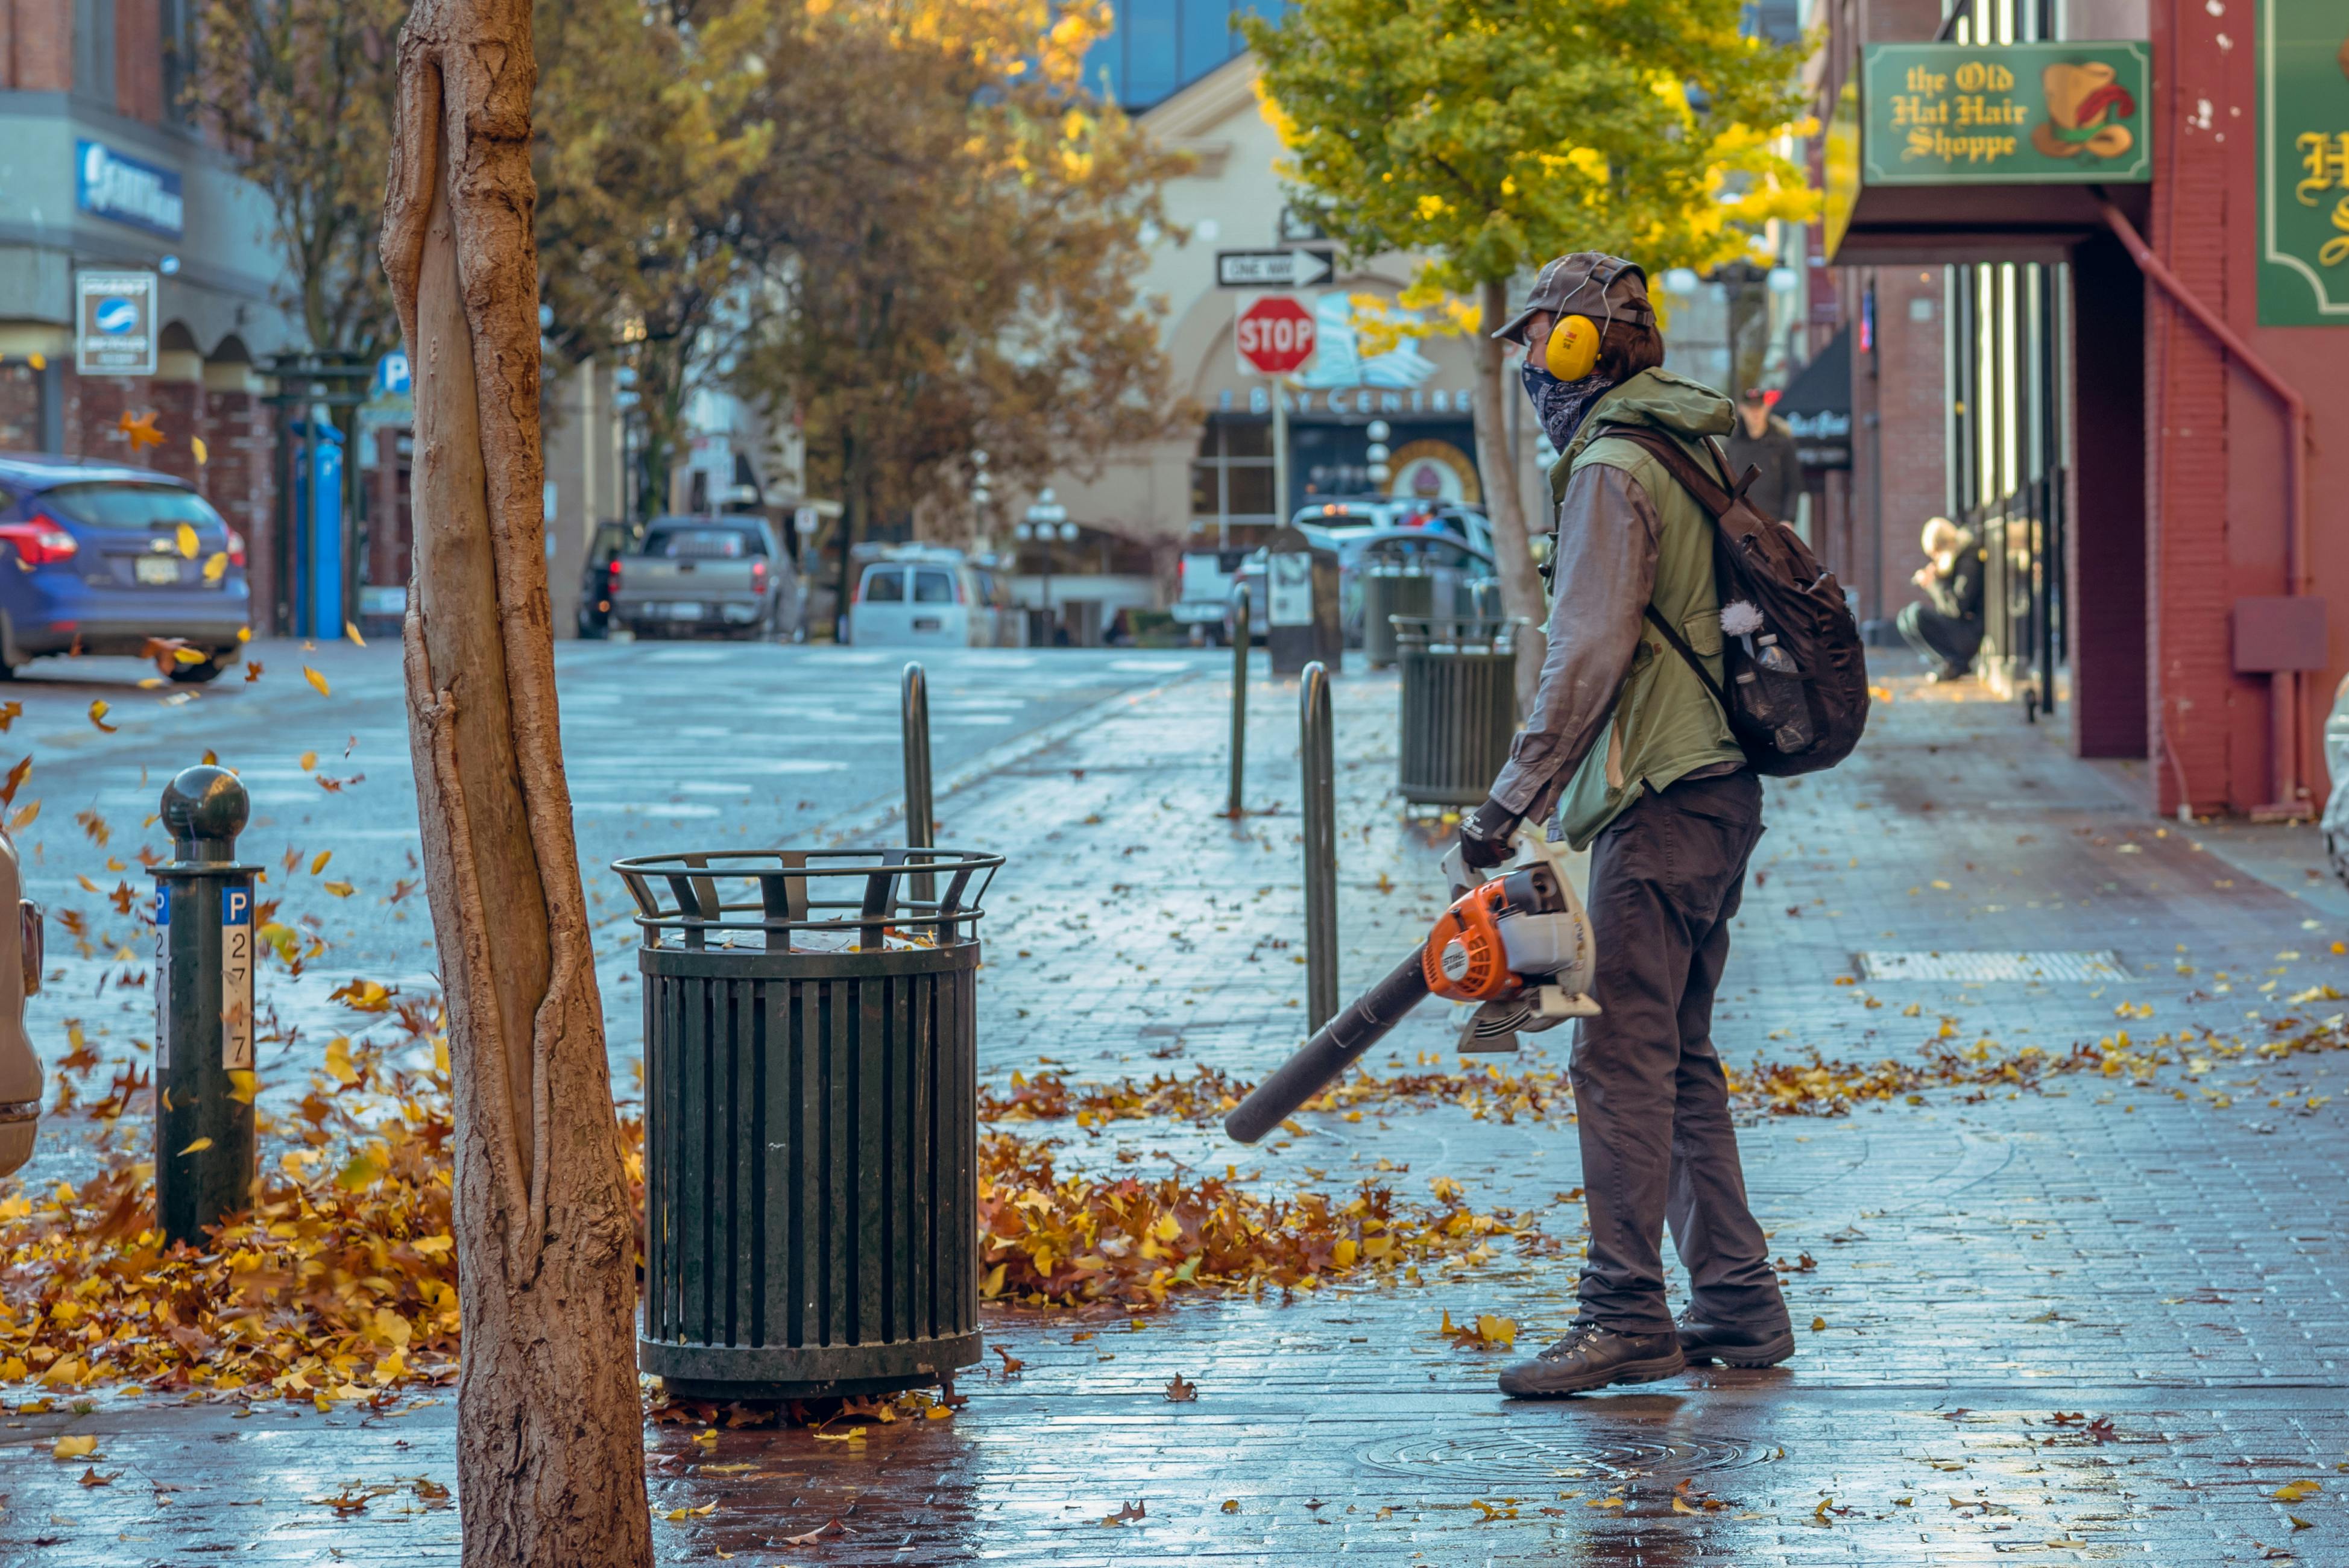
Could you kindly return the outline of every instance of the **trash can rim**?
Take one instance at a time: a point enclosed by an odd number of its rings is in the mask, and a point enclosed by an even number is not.
[[[949,847],[887,846],[847,849],[713,850],[626,857],[611,862],[638,907],[635,919],[648,945],[661,946],[666,934],[679,934],[688,948],[701,948],[710,935],[761,933],[770,950],[790,946],[792,933],[860,934],[859,948],[869,953],[885,950],[886,934],[901,927],[923,932],[932,946],[976,942],[975,923],[986,914],[981,902],[1003,855]],[[943,884],[933,898],[909,897],[907,887],[919,875]],[[729,899],[720,883],[750,883],[750,896]],[[823,897],[827,890],[838,890],[845,896]]]

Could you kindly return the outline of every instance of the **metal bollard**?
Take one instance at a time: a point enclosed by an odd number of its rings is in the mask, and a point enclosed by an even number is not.
[[[1226,816],[1236,820],[1245,815],[1243,797],[1245,764],[1247,700],[1251,638],[1251,607],[1248,591],[1244,583],[1236,587],[1236,618],[1234,627],[1233,698],[1231,725],[1229,799]]]
[[[233,773],[200,765],[180,772],[162,791],[161,817],[173,841],[174,859],[150,871],[157,881],[156,1047],[155,1050],[157,1215],[167,1241],[205,1245],[203,1228],[250,1207],[256,1177],[254,1068],[255,866],[235,861],[235,839],[250,815],[247,792]]]
[[[909,662],[904,668],[902,730],[906,842],[910,849],[935,848],[934,807],[929,719],[926,673],[920,662]],[[926,872],[912,874],[908,886],[911,898],[926,901],[936,898],[935,877]]]
[[[1316,1032],[1336,1013],[1339,1006],[1337,870],[1334,799],[1334,755],[1329,672],[1319,661],[1312,661],[1302,672],[1300,694],[1300,738],[1309,1029]]]

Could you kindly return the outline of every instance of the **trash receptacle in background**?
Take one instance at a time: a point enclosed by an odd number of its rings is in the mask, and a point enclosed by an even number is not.
[[[1369,666],[1380,669],[1396,663],[1396,639],[1392,616],[1425,617],[1433,614],[1434,578],[1419,569],[1415,562],[1381,562],[1370,565],[1362,574],[1363,645]]]
[[[979,1358],[975,986],[980,898],[1002,858],[958,850],[726,851],[615,861],[637,904],[645,990],[647,1239],[640,1365],[681,1397],[740,1399],[876,1393],[942,1382]],[[926,869],[938,886],[935,899],[911,898],[908,882]]]
[[[1516,727],[1515,686],[1516,636],[1523,621],[1508,618],[1395,617],[1400,675],[1399,790],[1410,804],[1467,807],[1481,802],[1508,756]]]

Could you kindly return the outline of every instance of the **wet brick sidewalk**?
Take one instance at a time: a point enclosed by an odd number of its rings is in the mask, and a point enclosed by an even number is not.
[[[1199,1298],[1158,1314],[991,1312],[988,1340],[1025,1364],[1017,1376],[966,1378],[970,1403],[953,1421],[872,1425],[855,1443],[769,1429],[725,1431],[709,1451],[675,1426],[650,1429],[656,1510],[715,1509],[656,1527],[663,1562],[1308,1562],[1824,1564],[2349,1563],[2349,1412],[2339,1077],[2349,1057],[2316,1055],[2164,1072],[2154,1085],[2078,1074],[2034,1093],[1941,1088],[1836,1119],[1751,1116],[1740,1132],[1757,1209],[1784,1259],[1801,1352],[1772,1373],[1703,1372],[1631,1392],[1522,1405],[1495,1396],[1495,1354],[1460,1350],[1436,1331],[1443,1316],[1508,1315],[1530,1349],[1571,1318],[1577,1150],[1566,1118],[1494,1123],[1455,1108],[1307,1117],[1304,1135],[1240,1151],[1209,1128],[1123,1120],[1090,1134],[1047,1122],[1064,1168],[1235,1162],[1255,1186],[1345,1188],[1383,1159],[1413,1197],[1435,1176],[1461,1181],[1475,1206],[1536,1211],[1566,1255],[1429,1272],[1422,1283],[1330,1287],[1293,1300]],[[1899,685],[1853,763],[1801,783],[1775,784],[1717,1030],[1726,1057],[1908,1057],[1927,1039],[2054,1051],[2116,1031],[2256,1030],[2311,985],[2349,986],[2348,925],[2216,853],[2222,836],[2145,816],[2123,770],[2081,765],[2011,708]],[[1114,707],[1082,734],[944,799],[945,841],[1007,850],[981,992],[982,1070],[995,1083],[1050,1062],[1076,1079],[1213,1066],[1254,1078],[1302,1034],[1293,682],[1255,685],[1249,819],[1223,821],[1225,683],[1195,676]],[[405,1484],[455,1481],[447,1402],[375,1420],[295,1407],[171,1406],[106,1398],[87,1416],[13,1417],[0,1438],[0,1562],[49,1564],[456,1561],[455,1516]],[[1392,796],[1392,678],[1350,675],[1337,685],[1345,989],[1382,973],[1437,908],[1439,823],[1407,820]],[[2108,950],[2122,975],[2064,983],[1865,980],[1857,954]],[[61,1431],[98,1433],[110,1486],[86,1489],[46,1451]],[[1425,1006],[1372,1065],[1447,1048],[1448,1020]],[[347,1521],[318,1501],[350,1484],[400,1486]],[[1563,1066],[1564,1037],[1549,1035],[1511,1066]],[[1199,1386],[1195,1403],[1165,1399],[1176,1373]]]

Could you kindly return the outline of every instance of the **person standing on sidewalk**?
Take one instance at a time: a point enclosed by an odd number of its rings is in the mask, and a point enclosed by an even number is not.
[[[1798,447],[1788,423],[1772,414],[1764,391],[1757,387],[1744,390],[1737,410],[1739,423],[1725,443],[1732,477],[1740,477],[1750,465],[1760,471],[1746,493],[1748,500],[1773,520],[1792,522],[1805,485]]]
[[[1573,847],[1591,850],[1588,905],[1597,946],[1599,1016],[1580,1021],[1571,1059],[1589,1234],[1577,1319],[1562,1340],[1501,1372],[1500,1388],[1511,1396],[1558,1395],[1671,1377],[1692,1359],[1768,1366],[1793,1354],[1791,1325],[1744,1190],[1723,1068],[1710,1037],[1711,1014],[1750,854],[1762,833],[1761,788],[1714,697],[1645,622],[1650,608],[1679,630],[1719,680],[1722,637],[1713,570],[1713,520],[1651,452],[1606,428],[1630,424],[1661,430],[1717,469],[1710,444],[1735,424],[1726,397],[1661,369],[1665,353],[1640,267],[1618,258],[1581,252],[1548,263],[1522,309],[1495,335],[1525,345],[1524,385],[1559,457],[1549,471],[1557,534],[1547,647],[1535,709],[1485,801],[1461,823],[1463,858],[1479,868],[1500,863],[1520,822],[1557,823]],[[1660,1247],[1667,1219],[1692,1282],[1692,1305],[1676,1326],[1667,1305]],[[1554,326],[1575,316],[1557,339],[1586,363],[1552,365]]]

